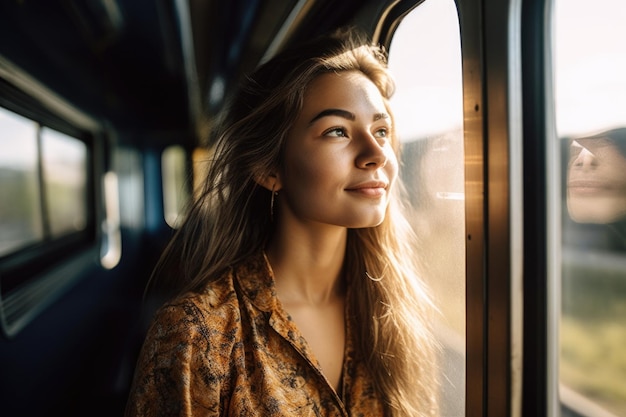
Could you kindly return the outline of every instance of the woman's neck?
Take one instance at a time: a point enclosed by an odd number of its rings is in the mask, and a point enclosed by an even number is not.
[[[304,230],[297,227],[281,228],[290,232],[282,232],[280,227],[265,250],[274,273],[277,292],[282,303],[303,303],[313,305],[318,305],[331,302],[342,296],[344,291],[343,268],[346,247],[347,229],[343,228],[330,227],[325,230]]]

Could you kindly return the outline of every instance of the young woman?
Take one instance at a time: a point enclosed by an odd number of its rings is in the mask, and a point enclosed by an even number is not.
[[[286,51],[260,67],[244,81],[217,130],[215,152],[204,188],[163,256],[157,272],[179,294],[158,310],[141,351],[125,415],[131,416],[436,416],[435,347],[430,329],[431,303],[414,270],[413,238],[400,211],[397,152],[399,145],[388,100],[394,89],[383,53],[347,30]]]

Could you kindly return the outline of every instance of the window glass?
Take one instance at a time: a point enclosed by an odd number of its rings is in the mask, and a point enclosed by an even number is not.
[[[135,197],[139,195],[144,195],[144,182],[142,160],[142,156],[140,152],[133,148],[119,146],[115,148],[113,155],[113,171],[118,174],[119,204],[120,226],[131,228],[143,228],[145,219],[144,216],[144,200]]]
[[[195,196],[202,191],[208,171],[211,159],[212,159],[214,151],[213,147],[209,148],[195,148],[192,154],[193,174],[193,192]]]
[[[62,236],[74,232],[84,230],[86,226],[87,200],[86,179],[87,167],[87,148],[84,142],[51,129],[42,128],[41,133],[43,178],[44,182],[47,213],[51,237]]]
[[[461,51],[457,10],[453,0],[426,0],[407,15],[396,30],[390,47],[389,65],[396,82],[396,91],[391,102],[397,131],[402,142],[402,160],[401,175],[408,192],[410,219],[418,237],[417,247],[423,269],[422,276],[434,292],[435,301],[442,313],[436,330],[443,348],[441,380],[442,392],[442,416],[464,416],[465,401],[465,230],[463,120]]]
[[[187,154],[184,148],[180,146],[170,146],[162,153],[163,188],[164,214],[166,222],[172,227],[176,227],[182,219],[180,217],[189,198],[187,179]]]
[[[562,247],[561,280],[560,359],[559,367],[561,400],[564,407],[584,416],[626,416],[626,110],[626,49],[623,44],[626,37],[626,4],[621,0],[599,0],[592,3],[580,0],[554,0],[554,72],[556,128],[561,151],[561,243]]]
[[[4,255],[26,245],[43,239],[43,232],[39,186],[38,151],[37,146],[37,126],[34,122],[30,121],[4,109],[0,108],[0,231],[0,256]]]

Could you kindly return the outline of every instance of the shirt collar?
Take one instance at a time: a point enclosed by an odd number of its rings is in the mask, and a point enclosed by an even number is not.
[[[266,312],[272,312],[276,310],[277,304],[277,299],[273,272],[265,253],[261,251],[251,257],[246,261],[235,267],[234,272],[234,276],[246,296],[255,307]]]

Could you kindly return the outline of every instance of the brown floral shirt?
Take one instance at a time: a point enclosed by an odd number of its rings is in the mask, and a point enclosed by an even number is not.
[[[336,392],[323,375],[319,364],[288,314],[282,308],[276,297],[273,276],[266,257],[261,253],[209,285],[203,292],[186,294],[165,305],[157,312],[141,351],[126,409],[126,416],[249,416],[268,417],[347,416],[358,417],[383,416],[382,405],[367,369],[357,358],[354,346],[351,319],[347,320],[341,396]]]

